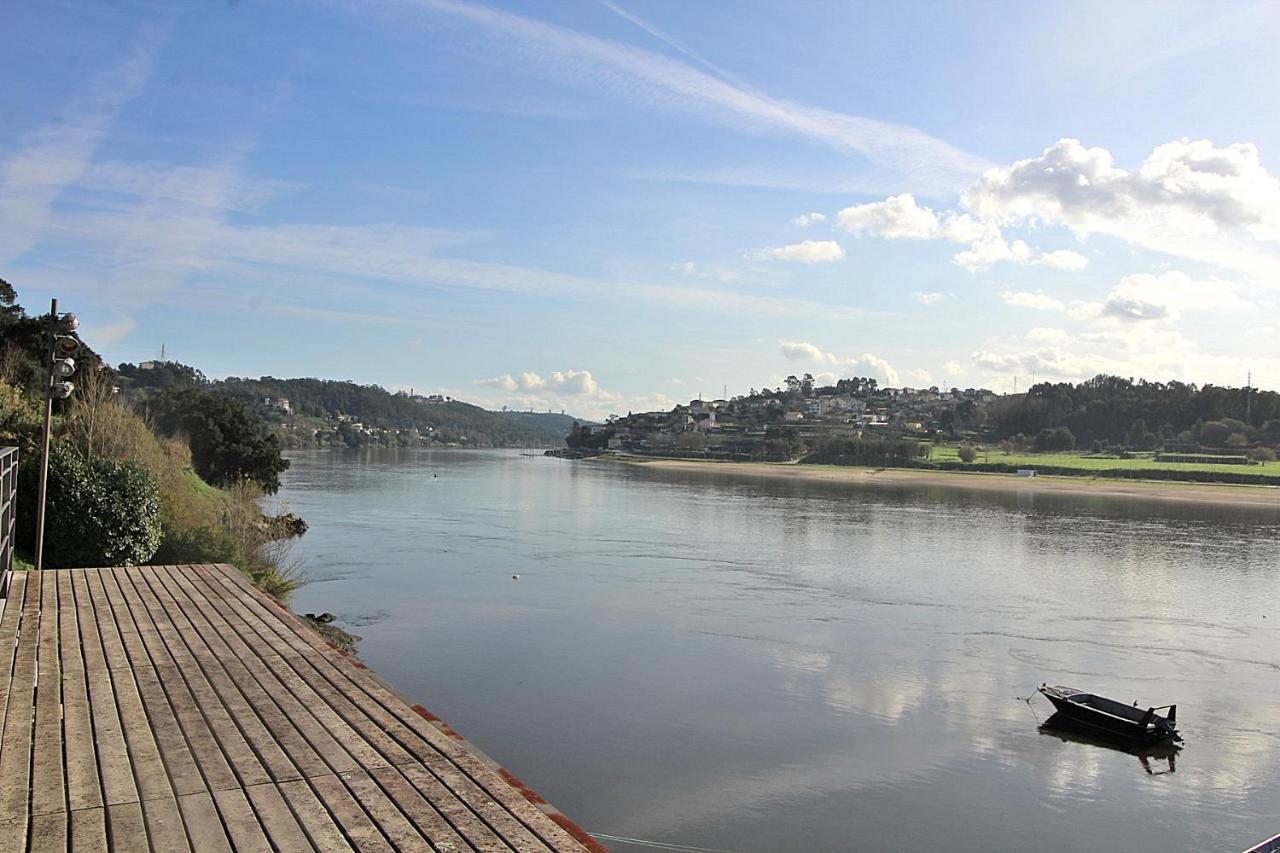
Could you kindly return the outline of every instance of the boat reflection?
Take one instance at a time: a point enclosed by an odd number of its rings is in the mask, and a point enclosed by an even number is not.
[[[1095,729],[1083,726],[1077,722],[1059,713],[1054,713],[1039,726],[1040,733],[1058,738],[1063,741],[1085,744],[1127,753],[1137,757],[1144,771],[1151,776],[1176,773],[1176,757],[1181,748],[1178,744],[1170,742],[1141,745],[1124,738],[1108,738]]]

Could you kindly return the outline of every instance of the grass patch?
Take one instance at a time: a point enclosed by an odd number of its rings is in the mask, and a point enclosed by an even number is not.
[[[989,450],[979,450],[974,465],[1001,464],[1017,467],[1049,467],[1074,469],[1083,474],[1105,471],[1141,471],[1160,472],[1167,477],[1170,472],[1185,472],[1189,474],[1224,474],[1244,478],[1280,477],[1280,462],[1263,462],[1246,465],[1193,462],[1163,462],[1154,460],[1152,453],[1135,453],[1132,458],[1120,458],[1083,452],[1028,453],[1008,453],[994,448]],[[928,461],[960,463],[956,446],[935,446]]]

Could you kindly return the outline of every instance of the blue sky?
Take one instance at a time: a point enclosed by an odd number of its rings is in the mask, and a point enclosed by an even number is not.
[[[1280,285],[1279,5],[1257,4],[622,2],[240,2],[228,3],[41,2],[9,9],[7,50],[0,58],[0,271],[33,310],[57,295],[111,362],[138,361],[166,352],[213,375],[314,375],[445,393],[485,403],[598,416],[778,383],[788,374],[867,375],[889,384],[1024,387],[1033,379],[1078,380],[1100,372],[1164,379],[1280,387],[1275,288]]]

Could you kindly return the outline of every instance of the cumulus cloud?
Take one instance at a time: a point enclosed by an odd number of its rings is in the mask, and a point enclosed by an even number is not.
[[[1078,252],[1063,249],[1046,252],[1033,260],[1033,264],[1046,266],[1058,269],[1077,271],[1085,268],[1088,264],[1088,258]]]
[[[1201,315],[1211,312],[1243,312],[1256,311],[1260,308],[1246,293],[1245,288],[1236,283],[1219,279],[1196,280],[1179,270],[1160,274],[1140,273],[1123,277],[1100,301],[1074,301],[1067,308],[1067,314],[1078,320],[1104,319],[1128,323],[1158,321],[1177,321],[1190,312]]]
[[[566,370],[568,371],[554,371],[546,378],[534,372],[524,372],[517,378],[508,373],[497,377],[475,380],[473,384],[483,387],[490,387],[510,392],[520,391],[527,392],[550,392],[558,395],[581,396],[603,396],[606,400],[616,396],[602,390],[590,371]]]
[[[1068,249],[1039,254],[1022,240],[1007,241],[997,224],[977,219],[967,213],[952,211],[938,212],[918,204],[913,195],[906,193],[877,202],[856,205],[842,209],[838,216],[839,227],[856,236],[875,236],[890,240],[943,240],[969,246],[953,256],[952,262],[973,272],[987,269],[999,262],[1012,262],[1022,264],[1041,264],[1066,269],[1080,269],[1088,262],[1083,256]]]
[[[1060,311],[1065,310],[1065,304],[1061,301],[1039,292],[1034,293],[1010,291],[1007,290],[1001,293],[1001,298],[1007,305],[1038,310],[1051,310]]]
[[[833,262],[844,257],[844,250],[839,244],[833,241],[820,241],[806,240],[799,243],[762,250],[761,255],[770,259],[808,263],[814,263]]]
[[[1050,145],[1039,156],[1018,161],[1008,167],[989,170],[980,182],[961,196],[964,208],[981,220],[1004,226],[1030,225],[1063,225],[1081,236],[1105,233],[1145,247],[1235,268],[1254,267],[1258,259],[1256,252],[1240,252],[1240,242],[1280,240],[1280,181],[1263,166],[1257,146],[1240,142],[1220,147],[1208,140],[1178,139],[1156,147],[1135,172],[1118,167],[1109,151],[1067,138]]]
[[[901,384],[901,377],[898,371],[886,360],[870,353],[864,353],[858,357],[850,359],[845,362],[846,372],[851,375],[856,375],[871,378],[875,378],[882,384],[897,386]]]
[[[851,234],[889,239],[944,240],[969,245],[952,260],[974,272],[1004,261],[1074,271],[1087,267],[1089,258],[1071,249],[1040,251],[1006,235],[1007,228],[1065,227],[1080,240],[1096,234],[1116,237],[1133,245],[1255,274],[1273,276],[1280,272],[1280,258],[1273,244],[1280,241],[1280,179],[1263,166],[1258,148],[1249,142],[1219,146],[1208,140],[1177,139],[1154,148],[1136,170],[1120,168],[1109,151],[1067,137],[1046,148],[1040,155],[988,170],[980,180],[961,195],[958,210],[938,211],[918,204],[911,194],[891,196],[882,201],[856,205],[840,210],[839,225]]]
[[[783,341],[781,345],[782,354],[789,360],[806,360],[819,363],[838,364],[840,360],[833,354],[822,350],[813,344],[805,342]]]
[[[781,341],[781,351],[786,359],[796,361],[808,361],[823,365],[834,365],[840,369],[836,372],[831,372],[832,381],[840,376],[861,376],[876,379],[883,384],[894,385],[900,384],[901,374],[885,359],[870,353],[864,353],[858,357],[842,358],[807,342]],[[814,378],[820,381],[827,381],[819,378],[828,375],[824,373]]]
[[[847,232],[860,236],[869,234],[889,239],[930,239],[936,236],[939,226],[938,217],[930,208],[918,206],[912,193],[904,193],[881,201],[851,206],[838,211],[838,226]]]
[[[825,214],[818,212],[811,212],[800,215],[792,220],[792,224],[799,227],[806,227],[810,225],[825,222],[827,218]]]
[[[620,408],[626,408],[626,400],[622,394],[604,389],[590,370],[557,370],[545,375],[530,371],[474,380],[473,387],[495,389],[496,395],[487,395],[486,404],[493,406],[504,405],[517,409],[560,409],[592,417],[601,417]]]

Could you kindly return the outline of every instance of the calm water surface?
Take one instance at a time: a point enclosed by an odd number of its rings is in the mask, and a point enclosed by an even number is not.
[[[291,602],[297,611],[328,610],[362,638],[361,655],[380,674],[464,733],[590,831],[733,851],[948,850],[1238,850],[1280,830],[1280,624],[1279,510],[1263,511],[1099,498],[758,481],[712,473],[672,474],[619,465],[523,457],[504,451],[294,452],[281,497],[312,526],[299,545],[312,581]],[[1176,701],[1187,746],[1172,760],[1150,759],[1041,733],[1036,726],[1051,710],[1044,699],[1021,702],[1044,680],[1156,705]]]

